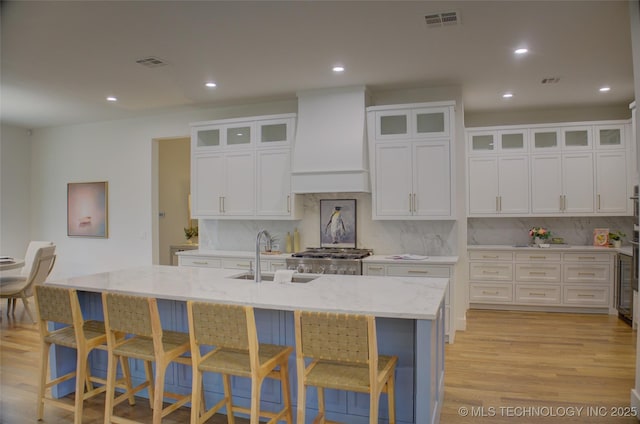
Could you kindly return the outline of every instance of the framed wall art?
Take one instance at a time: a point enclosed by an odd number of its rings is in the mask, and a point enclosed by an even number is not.
[[[356,248],[356,199],[322,199],[320,202],[320,247]]]
[[[108,182],[103,182],[68,183],[67,188],[67,233],[69,237],[83,237],[108,238]]]

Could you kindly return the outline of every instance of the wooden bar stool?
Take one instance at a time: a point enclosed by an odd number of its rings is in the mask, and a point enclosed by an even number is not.
[[[191,400],[191,395],[183,395],[164,391],[166,369],[171,362],[176,362],[191,365],[191,358],[181,356],[189,351],[189,334],[172,331],[162,331],[156,298],[132,296],[110,293],[103,293],[102,297],[107,336],[108,358],[107,389],[105,407],[105,423],[134,423],[134,421],[114,415],[114,407],[128,397],[148,387],[150,401],[153,411],[153,424],[159,424],[163,418]],[[125,360],[132,358],[143,360],[147,380],[115,398],[115,389],[117,358]],[[175,403],[163,408],[164,396],[176,399]],[[120,332],[131,336],[126,338],[118,338]],[[153,374],[152,362],[155,362],[155,380]]]
[[[43,420],[44,406],[45,402],[74,413],[74,424],[82,423],[83,401],[106,391],[106,380],[91,375],[89,370],[88,357],[93,348],[106,350],[106,343],[107,339],[103,322],[92,320],[84,322],[81,311],[76,290],[55,287],[44,285],[37,285],[35,289],[35,300],[41,338],[41,373],[39,386],[37,415],[39,420]],[[52,380],[47,379],[50,349],[53,344],[75,349],[77,353],[77,361],[76,370]],[[76,376],[75,395],[75,400],[73,405],[45,395],[46,389],[68,380]],[[131,388],[130,376],[128,367],[124,367],[123,379],[118,381],[118,387]],[[50,331],[48,327],[49,321],[68,325],[56,330]],[[134,405],[134,397],[130,395],[129,400],[130,404]],[[92,386],[94,382],[102,384],[97,387]]]
[[[234,412],[250,414],[250,424],[258,424],[259,417],[270,417],[269,424],[284,420],[288,423],[292,424],[292,415],[288,371],[288,359],[293,351],[293,347],[258,343],[254,312],[253,308],[248,306],[214,304],[188,301],[187,304],[193,365],[191,424],[197,424],[205,422],[222,407],[226,406],[228,424],[234,424]],[[266,377],[280,380],[284,406],[279,412],[260,411],[260,396],[262,383]],[[224,389],[224,398],[208,410],[204,404],[204,397],[202,383],[204,371],[222,374]],[[247,409],[233,404],[230,375],[251,378],[251,408]],[[200,346],[215,346],[213,350],[202,356]]]
[[[395,424],[395,400],[394,375],[398,357],[378,355],[375,320],[373,316],[363,315],[294,311],[298,388],[297,423],[305,423],[306,386],[317,386],[319,412],[313,422],[327,423],[324,402],[324,388],[369,393],[370,397],[369,424],[378,424],[378,410],[380,393],[386,392],[388,396],[389,424]],[[311,358],[309,365],[305,367],[305,358]]]

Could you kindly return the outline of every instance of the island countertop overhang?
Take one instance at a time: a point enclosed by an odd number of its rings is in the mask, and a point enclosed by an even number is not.
[[[231,278],[239,274],[240,270],[154,265],[138,267],[50,281],[47,284],[95,292],[115,292],[133,295],[150,296],[162,299],[183,301],[196,300],[248,305],[258,308],[290,311],[298,309],[315,311],[369,314],[379,317],[424,320],[436,319],[440,305],[444,298],[449,279],[444,278],[359,276],[343,275],[322,275],[310,282],[281,284],[265,281],[261,283]]]

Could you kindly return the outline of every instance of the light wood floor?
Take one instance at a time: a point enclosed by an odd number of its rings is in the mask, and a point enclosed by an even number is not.
[[[455,343],[446,347],[445,397],[442,410],[441,423],[556,423],[561,424],[584,423],[638,423],[635,418],[615,418],[610,415],[618,409],[629,406],[630,391],[635,380],[635,330],[611,316],[489,311],[470,310],[468,314],[468,331],[457,333]],[[0,328],[0,423],[10,424],[35,423],[36,396],[38,376],[39,352],[37,328],[31,324],[19,305],[15,320],[2,315]],[[99,397],[85,403],[84,423],[102,424],[104,397]],[[118,412],[149,422],[151,416],[147,401],[141,398],[136,407],[130,408],[125,401]],[[70,413],[46,406],[44,423],[72,423]],[[184,408],[164,419],[164,424],[185,423],[189,421],[189,410]],[[216,416],[209,424],[226,423],[226,417]],[[460,411],[469,411],[469,415],[463,417]],[[247,420],[236,420],[240,424],[247,424]]]

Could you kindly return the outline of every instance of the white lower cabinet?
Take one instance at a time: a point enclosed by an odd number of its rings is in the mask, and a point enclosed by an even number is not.
[[[451,321],[455,319],[453,304],[451,300],[454,292],[454,269],[452,265],[446,265],[406,263],[396,263],[367,261],[363,263],[363,275],[386,276],[413,277],[428,277],[449,278],[449,284],[445,296],[445,332],[446,338],[449,343],[453,343],[455,335],[455,329]]]
[[[581,252],[573,247],[570,252],[553,249],[476,250],[469,250],[469,298],[470,306],[480,308],[543,310],[589,310],[606,313],[613,309],[611,294],[613,286],[613,262],[615,258],[615,252],[599,252],[588,249]]]
[[[230,254],[193,255],[179,255],[179,266],[219,268],[244,270],[247,271],[255,269],[255,258],[250,252],[245,255],[241,254],[229,255]],[[286,268],[285,259],[280,258],[266,259],[263,256],[260,262],[262,272],[275,272],[276,270]]]

